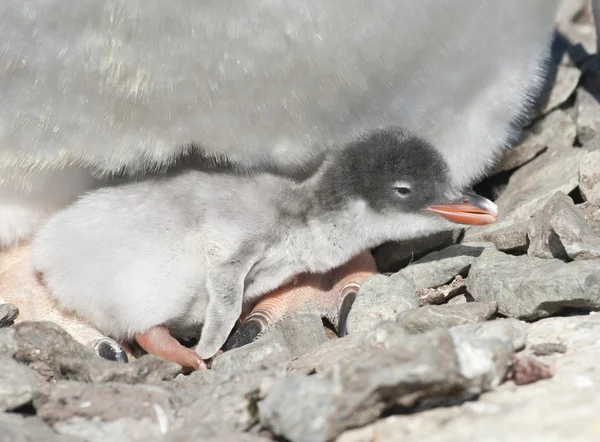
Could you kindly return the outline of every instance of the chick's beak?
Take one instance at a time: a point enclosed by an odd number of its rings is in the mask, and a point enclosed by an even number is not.
[[[450,221],[458,224],[479,225],[484,225],[492,223],[496,221],[498,217],[498,208],[493,202],[481,196],[469,193],[464,193],[462,201],[429,206],[425,209],[440,215]]]

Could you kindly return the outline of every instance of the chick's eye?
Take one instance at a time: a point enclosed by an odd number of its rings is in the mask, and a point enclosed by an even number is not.
[[[404,197],[407,196],[412,193],[411,189],[409,187],[405,186],[398,186],[400,187],[395,187],[395,192],[396,190],[397,194]]]

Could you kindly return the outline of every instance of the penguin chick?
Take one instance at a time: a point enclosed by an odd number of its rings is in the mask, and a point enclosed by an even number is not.
[[[496,220],[497,212],[493,203],[479,197],[469,197],[453,188],[446,161],[429,143],[399,128],[373,131],[331,153],[312,177],[301,183],[269,174],[242,176],[229,173],[188,169],[173,175],[91,192],[54,217],[41,229],[32,246],[33,263],[54,296],[64,308],[75,312],[115,339],[126,340],[157,326],[166,327],[173,337],[182,338],[201,332],[196,354],[203,359],[213,357],[225,342],[243,310],[296,275],[303,273],[323,273],[344,264],[360,253],[388,241],[405,239],[448,227],[448,221],[473,224],[485,224]]]

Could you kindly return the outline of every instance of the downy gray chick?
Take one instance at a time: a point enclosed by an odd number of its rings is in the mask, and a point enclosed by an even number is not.
[[[187,169],[173,175],[91,192],[50,220],[40,231],[33,244],[33,262],[54,296],[64,308],[72,310],[115,339],[125,340],[156,325],[164,324],[174,337],[185,337],[203,328],[196,352],[202,358],[212,357],[225,342],[243,308],[300,273],[321,273],[343,264],[359,253],[391,240],[401,240],[448,227],[448,220],[477,224],[492,222],[497,216],[495,205],[483,198],[465,195],[453,187],[445,158],[427,142],[399,128],[375,131],[330,153],[315,175],[301,183],[269,174],[249,176]]]

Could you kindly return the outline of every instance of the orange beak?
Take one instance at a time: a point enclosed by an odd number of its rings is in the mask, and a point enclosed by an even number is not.
[[[452,222],[460,224],[477,225],[483,225],[490,224],[496,221],[498,217],[498,208],[494,203],[487,199],[478,195],[470,194],[466,193],[464,201],[429,206],[426,210],[433,212],[443,217]]]

